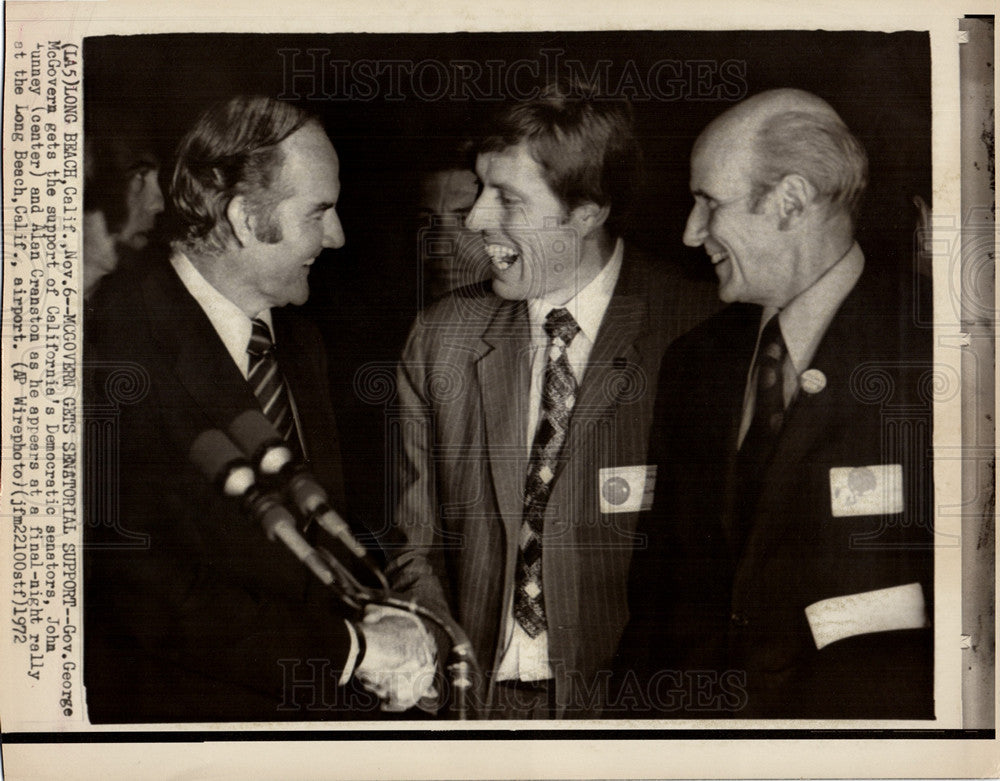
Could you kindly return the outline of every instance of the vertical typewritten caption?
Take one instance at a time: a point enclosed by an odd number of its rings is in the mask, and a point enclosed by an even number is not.
[[[10,524],[11,565],[4,582],[8,585],[7,682],[21,681],[39,702],[46,719],[82,717],[81,657],[81,530],[78,515],[78,466],[77,425],[80,394],[80,332],[82,185],[81,67],[79,45],[56,40],[15,40],[9,44],[5,127],[3,379],[4,408],[11,414],[3,431],[3,486]]]

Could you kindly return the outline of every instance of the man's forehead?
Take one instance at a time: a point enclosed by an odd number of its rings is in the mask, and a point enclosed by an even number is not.
[[[728,180],[740,180],[748,177],[752,166],[753,152],[749,137],[743,134],[728,132],[724,129],[714,129],[710,128],[698,138],[692,151],[691,162],[691,187],[693,192],[710,186],[716,187]]]
[[[332,188],[339,188],[339,160],[331,142],[321,128],[308,124],[295,132],[278,145],[283,155],[276,184],[295,189],[300,189],[299,185],[326,186]]]
[[[476,174],[483,183],[496,187],[506,186],[516,189],[544,189],[547,193],[551,191],[541,166],[531,153],[527,143],[523,141],[520,143],[495,152],[481,152],[476,159]]]
[[[541,167],[533,156],[527,142],[522,141],[518,144],[506,147],[500,150],[481,152],[477,157],[476,164],[476,172],[482,180],[486,177],[509,177],[541,174]]]
[[[497,165],[497,160],[500,155],[506,153],[507,150],[489,151],[481,152],[477,155],[475,165],[475,171],[480,180],[484,181],[493,174]]]
[[[332,143],[322,128],[314,122],[309,122],[285,138],[279,145],[287,155],[296,152],[305,155],[317,155],[328,154],[333,151]]]

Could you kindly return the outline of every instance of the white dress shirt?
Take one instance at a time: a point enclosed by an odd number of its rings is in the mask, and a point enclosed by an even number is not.
[[[183,252],[175,251],[169,260],[182,283],[206,314],[233,360],[245,379],[249,376],[250,356],[247,350],[252,332],[252,319],[204,278]],[[286,384],[290,405],[304,455],[308,456],[300,418],[293,394]],[[263,309],[255,317],[265,323],[274,343],[274,329],[270,309]]]
[[[234,362],[246,379],[248,377],[250,356],[247,350],[252,331],[252,320],[234,303],[227,298],[205,279],[184,253],[174,251],[170,259],[171,264],[183,284],[208,317]],[[273,339],[273,327],[270,309],[265,309],[255,316],[266,323]]]
[[[529,458],[539,420],[545,368],[547,361],[549,338],[544,329],[545,318],[552,309],[565,308],[581,328],[566,351],[568,363],[579,387],[583,380],[590,354],[596,341],[601,324],[619,277],[623,255],[623,242],[619,239],[609,260],[595,278],[569,301],[563,304],[557,304],[544,298],[528,300],[528,312],[531,331],[531,379],[528,402],[528,425],[525,433]],[[550,679],[553,675],[548,659],[547,630],[532,639],[513,616],[513,596],[506,606],[503,632],[505,647],[497,674],[497,680],[513,680],[532,681]],[[543,569],[542,583],[544,596],[545,581]]]

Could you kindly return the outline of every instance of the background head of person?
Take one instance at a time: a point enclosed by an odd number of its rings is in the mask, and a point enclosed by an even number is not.
[[[418,177],[416,212],[418,223],[418,247],[424,291],[428,303],[455,289],[489,278],[489,261],[485,254],[481,235],[467,228],[465,222],[478,195],[478,188],[471,143],[447,141],[425,151]]]
[[[719,297],[726,302],[738,301],[780,308],[812,285],[853,246],[855,220],[868,179],[866,151],[829,104],[811,93],[792,89],[778,89],[761,93],[741,102],[714,120],[696,140],[691,157],[690,187],[695,201],[685,228],[684,243],[691,247],[703,247],[713,264],[719,283]]]
[[[627,102],[603,97],[582,84],[547,86],[537,98],[509,106],[498,116],[479,145],[476,168],[482,189],[467,219],[468,228],[482,233],[491,265],[494,292],[504,299],[544,299],[561,306],[594,279],[610,258],[624,226],[640,166],[639,147],[633,131],[631,108]]]
[[[338,157],[320,122],[294,105],[259,96],[238,96],[208,109],[179,143],[170,196],[176,222],[174,248],[184,253],[207,281],[251,318],[271,307],[305,303],[309,295],[308,277],[311,265],[325,248],[340,248],[345,242],[336,207],[340,191]]]
[[[157,216],[164,210],[164,201],[158,180],[160,164],[150,139],[140,132],[123,131],[115,122],[107,130],[108,120],[90,123],[86,145],[84,208],[85,217],[84,254],[84,291],[87,296],[102,278],[116,269],[124,256],[145,250],[156,227]]]

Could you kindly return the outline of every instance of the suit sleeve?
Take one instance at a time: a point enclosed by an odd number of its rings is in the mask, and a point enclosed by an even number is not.
[[[671,562],[670,523],[668,501],[675,491],[675,479],[672,469],[676,457],[670,452],[675,439],[671,414],[676,402],[672,382],[683,382],[682,375],[685,362],[681,344],[676,344],[664,354],[657,385],[657,394],[650,431],[648,458],[650,464],[656,465],[656,484],[653,504],[650,511],[642,515],[638,528],[639,540],[631,562],[628,583],[629,619],[620,642],[615,663],[615,679],[618,690],[624,695],[628,692],[632,677],[638,685],[645,685],[656,666],[667,656],[674,629],[664,608],[665,600],[670,588],[669,579],[674,570]]]
[[[394,480],[399,492],[394,515],[394,526],[390,541],[390,558],[388,573],[393,588],[416,600],[424,606],[445,616],[450,615],[447,577],[439,516],[435,448],[435,414],[425,389],[431,359],[427,351],[428,335],[418,322],[410,335],[397,370],[397,421],[399,426],[398,451],[393,463],[397,473]]]

